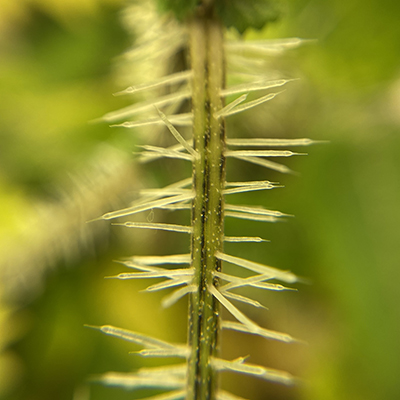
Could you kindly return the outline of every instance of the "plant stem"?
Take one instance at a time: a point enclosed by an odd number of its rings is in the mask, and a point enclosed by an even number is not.
[[[217,380],[211,364],[211,358],[217,355],[219,330],[219,306],[217,301],[208,290],[209,285],[218,286],[218,281],[213,272],[221,269],[221,261],[215,257],[215,252],[223,250],[223,237],[224,207],[223,192],[225,180],[225,159],[223,154],[225,146],[225,132],[223,119],[214,118],[213,114],[224,106],[220,93],[224,85],[224,58],[222,25],[208,13],[193,19],[190,23],[190,52],[193,75],[192,102],[194,118],[194,146],[199,155],[193,164],[193,185],[196,194],[192,206],[192,221],[193,231],[191,242],[192,266],[195,270],[194,284],[197,289],[189,298],[189,328],[188,339],[191,350],[188,367],[188,387],[187,400],[210,400],[216,398]]]

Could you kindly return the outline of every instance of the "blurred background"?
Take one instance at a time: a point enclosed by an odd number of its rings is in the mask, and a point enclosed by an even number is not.
[[[108,371],[130,371],[152,363],[128,352],[138,348],[83,326],[110,324],[175,341],[186,341],[186,301],[161,311],[157,295],[139,292],[147,283],[103,279],[124,269],[111,261],[131,254],[164,254],[186,252],[190,243],[179,236],[150,232],[131,233],[105,222],[85,223],[105,212],[126,206],[142,186],[155,187],[174,181],[179,167],[150,164],[138,167],[134,162],[136,137],[127,131],[89,122],[105,113],[128,104],[130,100],[110,95],[140,80],[140,76],[128,83],[121,79],[120,54],[132,45],[134,38],[124,27],[122,12],[126,0],[0,0],[0,397],[5,400],[91,400],[140,398],[151,392],[132,393],[88,383],[91,376]],[[264,244],[227,246],[227,252],[290,270],[310,279],[310,284],[298,285],[298,292],[257,294],[269,311],[246,310],[262,326],[291,333],[309,344],[286,345],[248,339],[237,333],[224,333],[223,350],[227,359],[252,354],[248,361],[289,371],[304,380],[297,388],[287,388],[241,377],[223,376],[223,385],[248,399],[317,400],[394,400],[400,398],[400,300],[398,285],[400,278],[400,136],[400,3],[396,0],[288,0],[283,18],[262,32],[247,32],[247,38],[299,37],[316,40],[277,58],[272,64],[286,77],[301,78],[291,84],[271,111],[261,112],[230,123],[237,136],[305,137],[330,141],[307,148],[308,156],[289,160],[289,166],[299,174],[283,176],[253,167],[231,166],[232,176],[280,181],[286,188],[255,195],[250,201],[297,216],[279,224],[236,223],[227,219],[226,228],[231,234],[257,234],[272,241]],[[250,202],[239,198],[238,203]]]

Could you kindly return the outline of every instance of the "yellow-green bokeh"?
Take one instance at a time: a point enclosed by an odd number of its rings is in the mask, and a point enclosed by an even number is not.
[[[226,227],[232,234],[257,235],[271,239],[271,244],[226,246],[232,252],[309,277],[312,284],[298,286],[299,291],[257,297],[270,309],[267,313],[248,310],[261,325],[283,330],[308,342],[308,346],[283,346],[257,341],[245,343],[243,337],[227,333],[224,350],[229,357],[253,354],[249,361],[288,370],[306,380],[296,390],[227,377],[223,380],[243,396],[254,399],[307,400],[394,400],[400,397],[398,374],[400,367],[400,315],[398,310],[400,193],[400,60],[399,2],[393,0],[287,0],[287,14],[263,33],[248,33],[249,38],[297,36],[316,40],[273,61],[273,66],[286,77],[302,78],[288,86],[272,116],[267,106],[228,125],[235,136],[309,137],[330,142],[307,148],[308,156],[289,161],[291,168],[301,173],[297,176],[282,176],[238,163],[230,168],[231,177],[279,180],[286,188],[235,200],[239,203],[250,202],[297,215],[285,222],[266,226],[227,220]],[[116,57],[130,45],[132,38],[123,30],[120,13],[124,0],[42,0],[0,1],[0,268],[12,259],[11,272],[19,260],[31,271],[29,296],[20,294],[0,304],[0,398],[6,400],[88,399],[87,377],[110,370],[127,371],[137,368],[143,360],[127,352],[137,349],[82,326],[86,324],[112,324],[177,341],[185,339],[185,301],[168,310],[160,310],[158,296],[137,292],[145,286],[102,279],[121,270],[112,260],[135,253],[169,253],[173,247],[183,253],[189,244],[175,236],[150,234],[124,236],[117,228],[94,228],[94,243],[76,248],[79,238],[71,239],[72,231],[62,233],[71,212],[70,191],[80,199],[92,198],[84,193],[85,181],[97,188],[85,175],[104,146],[116,148],[129,160],[136,139],[130,133],[87,122],[128,103],[110,94],[122,89]],[[163,181],[173,181],[177,168],[158,170],[149,164],[138,176],[131,175],[114,186],[114,193],[104,192],[104,203],[125,204],[143,182],[152,187]],[[93,385],[90,389],[92,400],[134,398],[135,394]],[[43,241],[54,230],[67,248],[66,253],[56,250],[57,240]],[[46,263],[44,271],[36,282],[33,276]],[[4,293],[9,282],[3,279],[0,289]]]

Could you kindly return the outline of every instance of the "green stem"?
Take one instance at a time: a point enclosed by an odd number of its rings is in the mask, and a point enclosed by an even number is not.
[[[189,344],[191,348],[188,369],[188,389],[187,400],[210,400],[216,398],[217,382],[216,375],[211,365],[211,358],[217,355],[219,330],[219,306],[217,301],[208,290],[209,285],[218,285],[218,281],[213,272],[221,269],[221,263],[215,256],[215,252],[223,250],[223,212],[224,208],[223,193],[225,178],[225,159],[223,155],[225,144],[224,120],[213,117],[214,113],[222,108],[223,104],[220,93],[224,85],[224,59],[222,25],[208,14],[193,19],[190,24],[190,54],[193,73],[192,104],[194,116],[194,146],[199,155],[193,164],[193,185],[196,194],[192,206],[192,221],[193,231],[191,247],[192,265],[195,270],[194,284],[197,289],[189,298]]]

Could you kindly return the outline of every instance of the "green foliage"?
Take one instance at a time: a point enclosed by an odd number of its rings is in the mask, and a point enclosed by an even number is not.
[[[262,29],[266,24],[277,21],[282,13],[282,6],[279,0],[215,0],[213,5],[217,14],[225,26],[229,28],[232,27],[242,34],[249,28],[258,29]],[[200,0],[157,0],[158,9],[162,12],[172,12],[178,20],[182,21],[194,12],[196,8],[201,2]]]
[[[156,0],[159,11],[163,13],[166,12],[172,12],[178,20],[183,20],[193,13],[199,1],[197,0]]]
[[[278,0],[251,0],[247,1],[239,0],[217,0],[215,5],[218,14],[226,27],[233,27],[238,30],[239,33],[244,33],[248,28],[261,29],[267,24],[271,22],[275,22],[281,15],[281,7]]]

